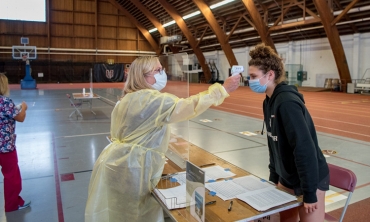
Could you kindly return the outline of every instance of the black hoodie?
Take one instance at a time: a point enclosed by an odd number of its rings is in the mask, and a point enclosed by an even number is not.
[[[270,99],[267,95],[263,104],[264,116],[264,120],[267,130],[267,135],[270,158],[270,162],[269,166],[270,172],[269,180],[276,184],[282,179],[286,185],[293,189],[297,189],[301,188],[303,192],[303,201],[306,203],[313,203],[317,202],[316,192],[319,182],[329,175],[329,170],[325,159],[319,147],[315,127],[311,117],[307,109],[304,104],[304,100],[302,94],[300,94],[295,86],[288,85],[285,83],[279,83],[275,89]]]

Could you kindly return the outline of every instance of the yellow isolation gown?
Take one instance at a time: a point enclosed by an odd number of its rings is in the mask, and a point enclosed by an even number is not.
[[[179,98],[171,94],[160,92],[156,90],[146,89],[127,94],[117,103],[112,112],[111,121],[111,138],[113,142],[105,147],[95,163],[89,185],[87,205],[85,211],[85,222],[117,222],[164,221],[162,208],[150,194],[151,190],[156,186],[164,168],[165,154],[168,148],[170,133],[169,123],[184,121],[196,117],[212,105],[220,105],[228,94],[222,85],[217,83],[210,86],[208,90],[184,99]]]

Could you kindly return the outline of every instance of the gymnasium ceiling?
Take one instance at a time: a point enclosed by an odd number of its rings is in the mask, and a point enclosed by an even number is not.
[[[254,4],[258,12],[265,24],[270,29],[269,33],[274,43],[294,41],[327,37],[323,24],[317,19],[313,23],[315,16],[319,14],[312,0],[253,0]],[[219,26],[228,38],[231,49],[255,45],[261,42],[261,38],[255,28],[262,27],[253,23],[252,15],[248,11],[242,0],[236,0],[211,10]],[[321,0],[329,2],[327,3],[334,13],[334,18],[339,16],[341,18],[335,24],[340,35],[345,35],[359,33],[370,32],[370,0]],[[110,0],[118,4],[128,11],[147,31],[156,28],[153,24],[153,16],[162,25],[173,20],[170,14],[164,9],[163,0]],[[221,46],[206,18],[201,13],[185,20],[186,27],[194,38],[199,41],[199,46],[202,52],[221,50]],[[201,2],[211,6],[223,0],[167,0],[166,2],[173,7],[182,17],[199,10],[197,3]],[[188,40],[177,24],[165,27],[168,36],[177,35],[183,36],[181,42],[178,42],[174,45],[180,45],[181,49],[192,54],[192,48],[189,44]],[[159,31],[149,32],[158,45],[161,35]],[[340,13],[349,9],[348,13]],[[227,35],[231,32],[230,36]]]

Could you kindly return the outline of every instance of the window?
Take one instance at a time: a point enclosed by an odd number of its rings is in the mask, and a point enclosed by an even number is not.
[[[33,21],[40,22],[46,22],[46,1],[44,0],[0,0],[0,19],[11,20]]]

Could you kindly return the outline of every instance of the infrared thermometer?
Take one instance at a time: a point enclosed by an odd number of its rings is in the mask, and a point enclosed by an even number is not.
[[[233,65],[231,69],[231,74],[232,76],[237,75],[243,72],[244,72],[244,68],[243,66]]]

